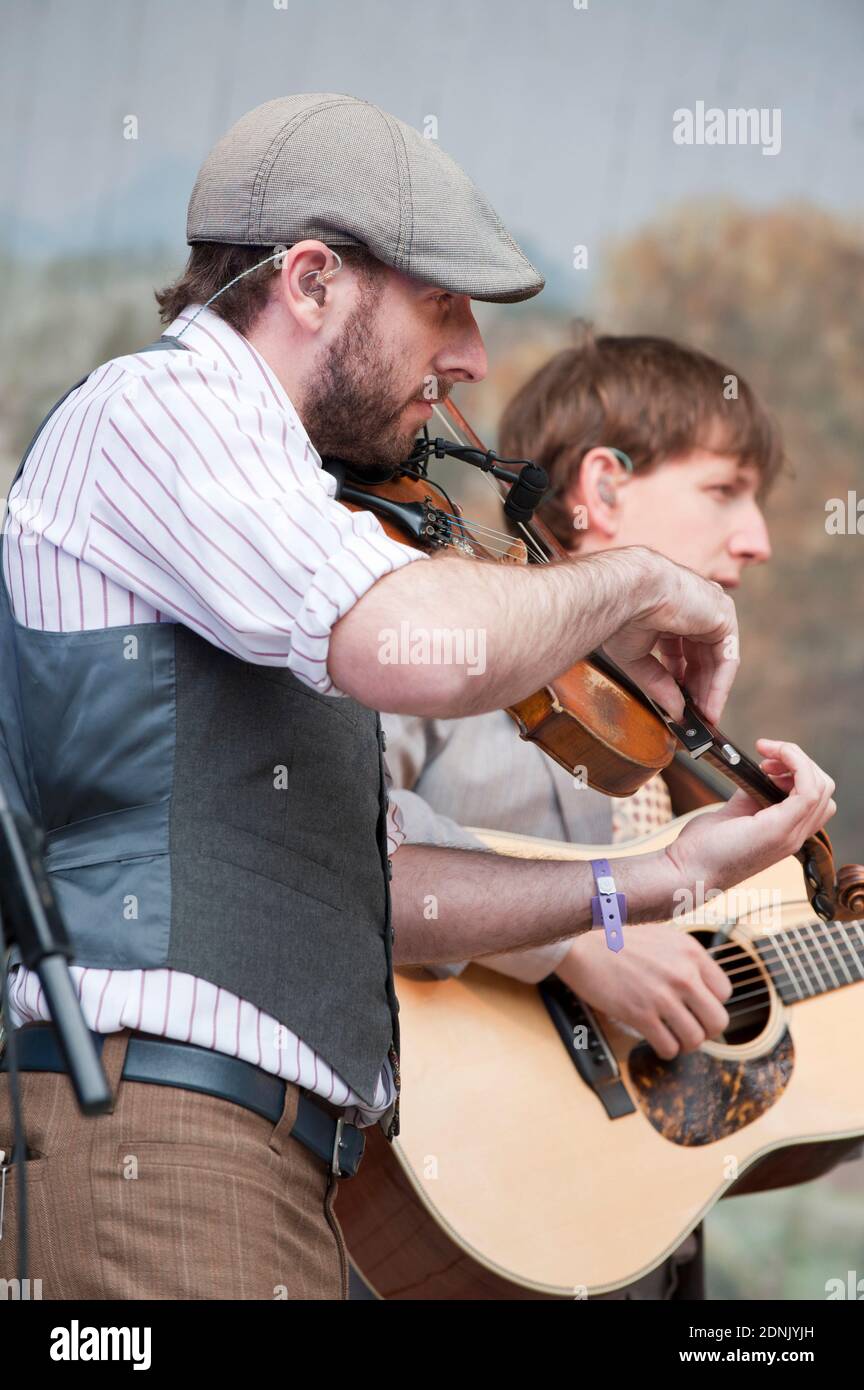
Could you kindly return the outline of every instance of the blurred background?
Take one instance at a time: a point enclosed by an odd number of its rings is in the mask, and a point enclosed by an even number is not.
[[[3,0],[0,57],[0,345],[0,494],[43,413],[64,389],[98,363],[151,340],[159,331],[153,294],[186,263],[185,208],[197,168],[213,141],[247,109],[293,90],[348,92],[372,100],[436,139],[477,181],[548,282],[542,297],[517,306],[476,305],[490,354],[490,376],[459,400],[477,430],[492,443],[503,403],[547,356],[570,341],[575,316],[589,317],[600,331],[668,334],[716,355],[748,378],[783,424],[793,467],[768,502],[775,561],[750,575],[736,598],[742,622],[742,668],[724,724],[746,746],[763,732],[798,740],[836,779],[839,811],[831,830],[839,860],[864,861],[864,700],[864,534],[828,534],[825,508],[832,498],[861,500],[864,533],[864,394],[860,379],[864,333],[862,201],[864,10],[859,0],[723,0],[339,0],[31,0],[27,6]],[[864,1270],[864,1164],[859,1159],[813,1184],[721,1203],[707,1222],[709,1291],[714,1299],[825,1298],[825,1280]],[[766,154],[759,145],[678,145],[673,140],[673,111],[706,107],[780,110],[780,149]],[[860,1065],[860,1054],[836,1058],[840,1068]]]

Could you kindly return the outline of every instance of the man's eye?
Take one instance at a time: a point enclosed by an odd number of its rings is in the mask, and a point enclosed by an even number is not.
[[[719,485],[713,485],[709,490],[713,492],[718,492],[725,497],[731,498],[735,496],[738,491],[734,485]]]

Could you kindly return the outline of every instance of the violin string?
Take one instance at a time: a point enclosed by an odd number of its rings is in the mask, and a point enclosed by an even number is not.
[[[545,555],[536,539],[524,523],[516,522],[514,528],[520,532],[528,550],[538,563],[549,563],[549,557]],[[467,437],[460,438],[455,422],[443,411],[441,406],[437,404],[432,408],[447,435],[455,439],[457,443],[463,443],[471,447],[475,447]],[[499,504],[503,504],[502,483],[491,474],[481,471],[484,484],[493,491]],[[503,531],[500,535],[506,535],[511,545],[514,539],[513,534]]]
[[[511,537],[508,546],[493,543],[485,538],[474,537],[470,525],[465,527],[465,535],[461,539],[466,543],[470,543],[473,539],[475,546],[480,546],[486,555],[494,555],[503,561],[513,557],[513,547],[520,543]],[[457,543],[451,540],[448,544],[453,548]]]
[[[438,507],[438,511],[448,520],[454,521],[475,531],[482,532],[502,540],[507,541],[512,545],[515,539],[512,535],[507,532],[487,526],[462,514],[449,513]]]
[[[536,563],[549,563],[549,559],[542,550],[536,540],[522,523],[515,523],[515,530],[522,532],[522,537],[516,537],[510,532],[492,532],[503,537],[508,541],[511,548],[516,540],[521,538],[528,552],[534,555]],[[485,484],[493,489],[499,502],[503,501],[500,486],[497,480],[484,473],[483,477]],[[487,529],[472,521],[466,522],[471,528],[482,529]]]
[[[529,530],[526,524],[522,522],[516,522],[516,528],[522,532],[525,539],[526,544],[534,553],[536,563],[547,564],[552,563],[550,556],[543,550],[539,543]]]
[[[488,527],[465,516],[448,513],[439,508],[438,510],[445,519],[459,523],[460,528],[471,534],[475,532],[481,532],[504,543],[499,549],[502,554],[512,550],[516,544],[521,543],[518,538],[507,532],[501,531]],[[485,538],[481,538],[485,547],[492,549]]]
[[[524,542],[519,538],[505,532],[498,532],[491,528],[487,528],[472,520],[464,517],[453,518],[444,513],[446,519],[459,521],[461,529],[469,536],[475,536],[478,541],[487,548],[492,549],[492,541],[500,541],[499,549],[501,553],[512,553],[516,547],[524,547]]]

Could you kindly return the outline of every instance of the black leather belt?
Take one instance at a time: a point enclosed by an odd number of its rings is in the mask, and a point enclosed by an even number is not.
[[[202,1047],[152,1035],[132,1035],[129,1040],[121,1079],[199,1091],[243,1106],[275,1123],[281,1118],[285,1100],[286,1082],[246,1061]],[[330,1115],[301,1089],[296,1120],[290,1134],[324,1161],[337,1177],[353,1177],[357,1172],[365,1146],[365,1137],[359,1128]],[[68,1070],[52,1024],[29,1024],[14,1033],[20,1071],[64,1072]],[[90,1031],[100,1057],[106,1035]],[[0,1071],[8,1070],[6,1053],[0,1061]]]

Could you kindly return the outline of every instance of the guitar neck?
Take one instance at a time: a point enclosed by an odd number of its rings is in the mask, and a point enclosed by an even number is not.
[[[817,920],[760,937],[753,943],[784,1004],[792,1004],[864,980],[864,925],[861,921],[841,922],[824,922]]]

